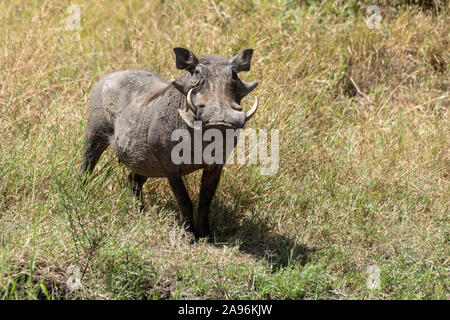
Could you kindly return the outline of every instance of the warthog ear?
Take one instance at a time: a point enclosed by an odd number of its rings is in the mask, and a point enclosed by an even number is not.
[[[233,72],[249,71],[253,52],[253,49],[245,49],[230,60],[230,62],[233,66]]]
[[[176,65],[177,69],[187,70],[191,73],[194,71],[195,67],[199,62],[199,61],[195,55],[189,50],[184,48],[178,47],[177,47],[173,49],[175,53],[176,57]]]

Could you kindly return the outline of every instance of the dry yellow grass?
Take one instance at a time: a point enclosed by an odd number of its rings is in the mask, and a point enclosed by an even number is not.
[[[158,1],[76,2],[81,11],[80,31],[65,30],[70,1],[0,1],[0,295],[4,298],[58,298],[80,296],[86,298],[408,298],[424,299],[449,298],[449,134],[450,78],[449,13],[446,1],[434,1],[430,9],[380,1],[382,18],[380,30],[370,30],[363,19],[368,4],[351,1],[196,1]],[[165,180],[150,180],[145,187],[147,209],[140,214],[126,189],[126,170],[117,164],[112,152],[105,153],[98,167],[98,174],[85,188],[79,186],[78,174],[89,93],[93,84],[103,75],[120,69],[144,69],[156,71],[168,79],[182,75],[175,67],[172,47],[185,46],[198,55],[209,54],[233,55],[244,48],[255,48],[252,70],[241,78],[261,83],[255,91],[263,104],[251,127],[280,130],[280,170],[276,176],[260,176],[258,166],[227,166],[213,204],[212,221],[216,244],[189,245],[175,221],[176,205]],[[68,293],[62,275],[70,264],[86,268],[82,292]],[[381,289],[366,289],[367,266],[378,265],[381,270]],[[198,194],[198,173],[186,179],[192,195]]]

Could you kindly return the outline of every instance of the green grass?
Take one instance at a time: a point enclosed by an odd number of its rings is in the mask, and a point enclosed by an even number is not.
[[[0,299],[418,299],[450,299],[449,218],[449,113],[449,16],[447,1],[379,1],[383,19],[379,30],[369,30],[363,19],[368,1],[201,1],[192,6],[192,1],[117,1],[112,5],[81,1],[81,31],[67,31],[64,22],[70,1],[43,1],[0,1],[0,227]],[[185,46],[197,54],[233,55],[245,48],[255,48],[251,71],[241,78],[261,83],[252,94],[260,97],[261,107],[250,127],[280,130],[280,170],[276,176],[261,176],[258,164],[227,166],[212,205],[211,222],[215,243],[190,244],[176,220],[177,206],[165,179],[149,179],[144,188],[146,208],[142,213],[127,189],[127,170],[118,163],[110,149],[105,153],[88,183],[82,187],[79,171],[89,92],[101,76],[118,69],[150,69],[169,79],[183,75],[176,69],[172,47]],[[82,270],[82,290],[70,292],[66,284],[68,266],[76,265]],[[368,266],[377,265],[381,272],[381,289],[367,289]],[[192,197],[197,202],[200,172],[185,178]],[[253,96],[244,100],[244,108],[248,108]]]

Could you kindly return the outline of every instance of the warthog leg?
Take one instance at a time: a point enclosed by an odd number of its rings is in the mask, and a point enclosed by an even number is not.
[[[181,217],[182,223],[186,224],[186,230],[192,234],[194,232],[193,217],[193,205],[188,193],[183,182],[182,177],[180,172],[166,172],[166,176],[168,180],[169,184],[176,199],[180,208],[181,213]]]
[[[142,188],[144,183],[146,182],[147,178],[138,174],[134,173],[135,172],[130,172],[128,179],[130,183],[131,190],[134,196],[140,198],[142,194]]]
[[[87,170],[90,174],[92,172],[100,157],[103,152],[105,151],[109,144],[107,137],[102,135],[97,135],[94,133],[89,132],[86,134],[85,141],[83,159],[81,167],[81,173],[85,173]]]
[[[204,169],[202,177],[200,193],[199,199],[198,214],[198,223],[197,228],[196,237],[204,237],[209,236],[210,232],[209,227],[209,209],[214,195],[219,182],[222,170],[223,165],[218,165]]]
[[[142,196],[142,188],[147,179],[146,177],[140,175],[133,172],[130,172],[128,179],[129,181],[132,194],[141,202],[141,205],[140,210],[144,210],[144,202]]]
[[[83,159],[81,168],[81,172],[84,173],[87,171],[91,174],[100,157],[109,145],[109,136],[111,136],[113,132],[113,128],[106,118],[104,112],[99,108],[93,110],[95,105],[100,103],[95,99],[91,101],[90,110],[92,109],[89,114],[84,141],[84,148]]]

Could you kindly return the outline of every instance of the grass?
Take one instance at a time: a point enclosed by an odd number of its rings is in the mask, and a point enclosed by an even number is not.
[[[434,299],[450,299],[449,220],[449,78],[449,10],[446,1],[379,1],[382,16],[381,29],[369,30],[363,19],[368,1],[198,1],[123,1],[108,5],[101,2],[76,1],[81,10],[81,30],[72,32],[64,27],[70,1],[15,1],[0,1],[0,298],[7,299]],[[261,176],[258,165],[227,166],[212,205],[212,227],[215,243],[190,244],[175,219],[177,206],[165,179],[152,179],[144,186],[146,209],[141,213],[127,190],[127,170],[118,164],[111,150],[106,151],[88,185],[80,187],[79,169],[89,93],[94,83],[103,75],[119,69],[146,69],[156,71],[168,79],[180,76],[171,48],[184,45],[198,55],[215,53],[230,57],[248,46],[255,49],[251,72],[240,76],[247,81],[261,81],[252,95],[260,96],[261,107],[250,127],[280,130],[280,169],[276,176]],[[70,291],[66,284],[68,266],[78,266],[82,274],[82,290]],[[381,288],[367,289],[368,266],[380,267]],[[191,195],[197,201],[200,173],[185,178]],[[250,96],[244,103],[245,108],[254,100]]]

